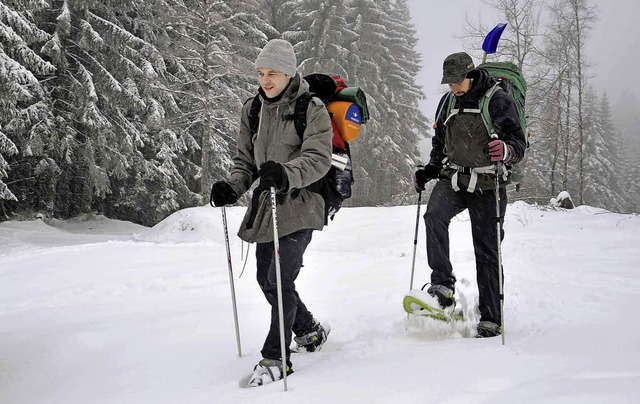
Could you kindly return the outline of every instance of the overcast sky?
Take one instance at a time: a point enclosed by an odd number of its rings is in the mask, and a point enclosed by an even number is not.
[[[631,90],[640,91],[634,88],[636,80],[629,80],[639,71],[638,64],[640,60],[640,24],[637,17],[640,12],[640,0],[610,0],[605,2],[591,2],[597,5],[598,21],[586,47],[588,60],[594,64],[590,71],[592,83],[600,93],[606,91],[612,104],[616,103],[624,91]],[[455,37],[462,35],[466,14],[473,21],[477,21],[479,16],[486,26],[493,26],[502,21],[496,10],[479,0],[453,0],[441,1],[409,0],[414,25],[419,39],[418,50],[423,55],[423,68],[418,80],[428,98],[422,105],[424,114],[432,119],[443,87],[439,84],[442,72],[442,61],[448,54],[463,50],[461,40]]]

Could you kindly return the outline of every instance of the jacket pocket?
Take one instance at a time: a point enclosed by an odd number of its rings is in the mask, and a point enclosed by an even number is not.
[[[295,130],[293,132],[287,131],[283,131],[283,136],[282,134],[281,139],[282,143],[290,147],[300,147],[302,143],[302,141]]]

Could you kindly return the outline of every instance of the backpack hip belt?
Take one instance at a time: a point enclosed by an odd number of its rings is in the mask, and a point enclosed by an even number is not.
[[[473,168],[460,166],[453,163],[448,163],[446,167],[456,170],[451,178],[451,183],[452,187],[456,192],[460,190],[458,183],[458,175],[461,173],[470,175],[470,179],[469,184],[466,190],[467,192],[471,193],[475,192],[479,174],[495,175],[495,166],[493,165]],[[508,171],[504,166],[504,164],[499,164],[499,171],[503,171],[501,177],[502,181],[506,181],[508,177]]]

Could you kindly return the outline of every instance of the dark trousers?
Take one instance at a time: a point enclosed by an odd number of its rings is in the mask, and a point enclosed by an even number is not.
[[[287,360],[289,364],[290,347],[292,336],[292,330],[299,335],[312,328],[314,321],[313,317],[301,300],[295,288],[295,282],[303,263],[303,254],[312,237],[313,229],[304,229],[279,238],[280,264],[282,288],[283,312]],[[268,243],[258,243],[256,248],[257,268],[257,281],[271,307],[271,325],[261,352],[264,359],[280,359],[282,355],[280,342],[278,305],[274,245],[272,241]]]
[[[472,235],[476,264],[476,272],[479,291],[479,308],[481,316],[480,321],[490,321],[501,326],[498,261],[498,250],[496,222],[496,207],[495,190],[479,191],[470,194],[464,190],[456,191],[452,189],[450,181],[440,179],[435,186],[431,194],[424,217],[426,228],[427,250],[428,264],[432,270],[431,283],[443,285],[455,291],[456,280],[450,260],[449,224],[452,218],[464,210],[468,208],[471,223]],[[506,188],[500,188],[500,217],[501,241],[504,237],[503,221],[507,203]]]

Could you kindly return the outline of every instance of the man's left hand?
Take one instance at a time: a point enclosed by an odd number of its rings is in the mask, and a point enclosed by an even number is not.
[[[502,141],[497,139],[489,142],[488,145],[488,154],[492,162],[497,162],[509,160],[510,152],[509,146]]]

